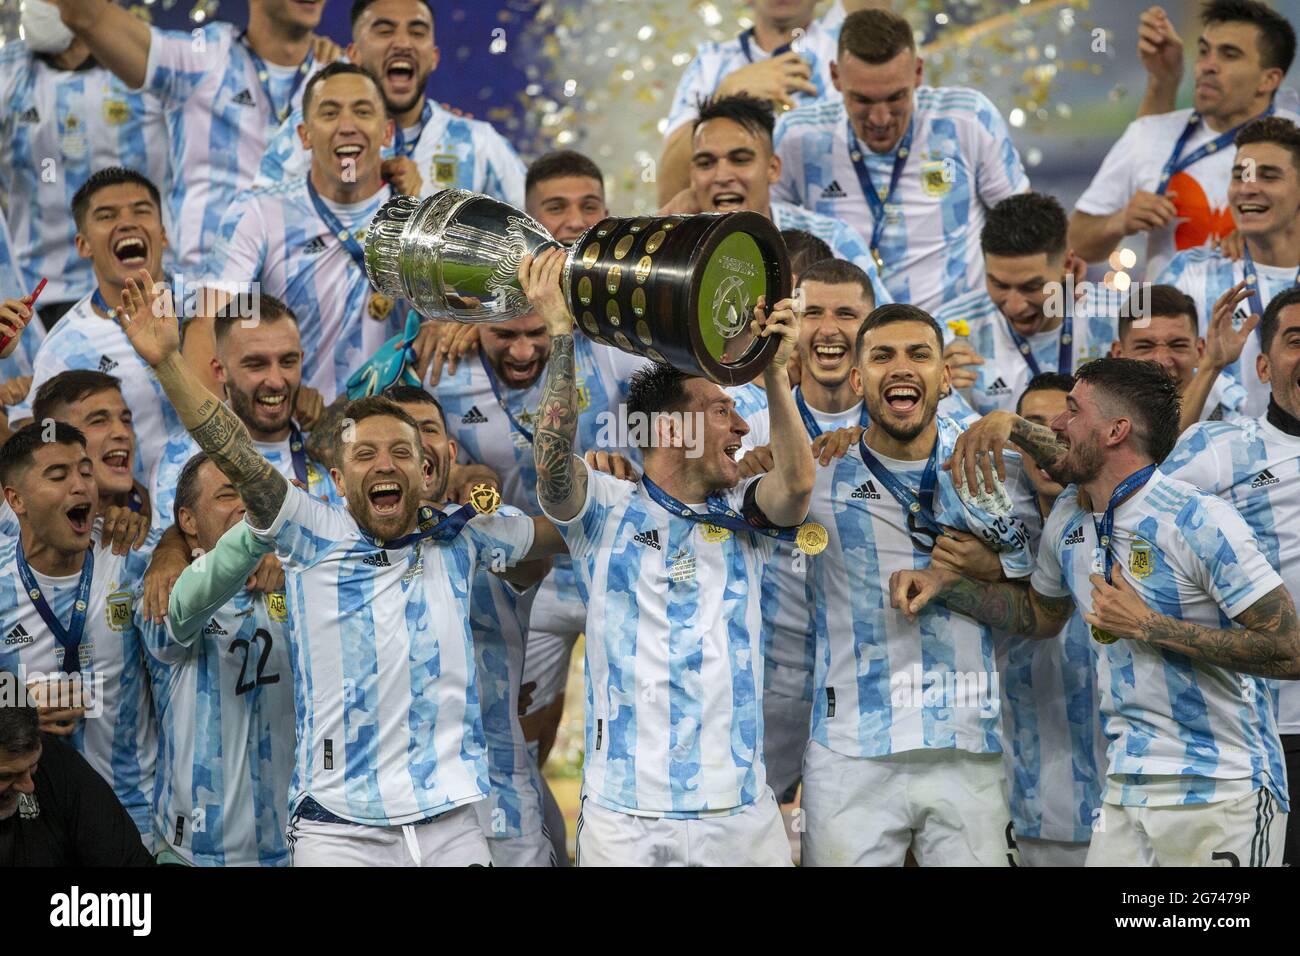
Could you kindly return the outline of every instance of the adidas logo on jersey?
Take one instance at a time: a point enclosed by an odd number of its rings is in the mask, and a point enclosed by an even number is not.
[[[1001,377],[997,377],[994,382],[987,386],[985,391],[987,395],[1006,395],[1012,393],[1010,388]]]
[[[102,373],[110,373],[117,367],[119,363],[107,355],[102,355],[99,361],[98,370]]]
[[[658,531],[657,529],[646,532],[634,534],[634,540],[639,543],[647,545],[657,550],[662,550]]]
[[[34,642],[34,637],[29,634],[20,622],[15,627],[6,634],[4,642],[5,646],[14,646],[30,644]]]
[[[212,635],[225,636],[229,633],[222,627],[215,618],[210,620],[203,630],[203,635]]]
[[[1258,488],[1279,483],[1279,479],[1272,475],[1271,471],[1265,469],[1257,475],[1251,484],[1251,488]]]
[[[231,98],[231,102],[238,105],[249,106],[255,106],[255,101],[250,90],[245,88]]]
[[[466,425],[486,423],[488,420],[476,406],[472,406],[461,418],[461,423]]]
[[[363,557],[363,564],[374,567],[391,567],[387,552],[382,550]]]
[[[881,496],[874,485],[873,481],[868,480],[851,493],[851,499],[868,500],[880,500]]]
[[[40,117],[37,109],[33,106],[22,112],[19,117],[19,121],[25,123],[40,123]]]
[[[1083,526],[1079,525],[1070,532],[1063,541],[1061,545],[1065,546],[1084,543],[1085,537]]]
[[[324,238],[320,236],[316,236],[302,246],[302,251],[304,255],[318,255],[326,250],[326,243]]]
[[[821,198],[831,199],[838,198],[844,198],[846,194],[838,182],[834,180],[821,191]]]

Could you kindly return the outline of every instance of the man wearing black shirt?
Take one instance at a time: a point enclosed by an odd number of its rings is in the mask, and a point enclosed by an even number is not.
[[[36,708],[14,705],[12,690],[23,693],[12,674],[0,672],[0,681],[8,686],[0,690],[0,868],[19,866],[148,866],[154,861],[142,843],[137,828],[108,785],[73,748],[58,737],[40,732]]]

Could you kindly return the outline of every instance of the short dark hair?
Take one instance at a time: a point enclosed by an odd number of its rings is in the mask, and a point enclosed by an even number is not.
[[[350,12],[350,25],[354,30],[357,21],[363,12],[378,0],[353,0]],[[428,9],[433,20],[436,26],[436,13],[430,0],[420,0]]]
[[[781,230],[781,236],[785,243],[792,273],[799,277],[813,263],[832,258],[834,254],[830,246],[822,239],[805,230],[795,229]]]
[[[420,427],[410,415],[390,398],[378,395],[361,397],[352,401],[345,407],[343,416],[336,425],[334,437],[334,447],[340,449],[336,460],[343,461],[341,450],[344,446],[343,436],[346,429],[368,418],[385,416],[395,418],[409,425],[417,436],[417,447],[422,450],[423,446],[418,439]]]
[[[121,392],[121,383],[118,378],[96,370],[82,369],[72,369],[59,373],[38,386],[32,406],[32,417],[35,422],[58,418],[61,411],[68,406],[105,391],[114,390]]]
[[[1296,47],[1296,36],[1294,28],[1286,18],[1265,4],[1254,0],[1210,0],[1201,8],[1201,23],[1206,26],[1213,23],[1234,22],[1244,22],[1254,25],[1258,29],[1261,65],[1266,69],[1279,68],[1285,73],[1289,70],[1294,58]]]
[[[877,307],[865,318],[859,328],[855,342],[855,353],[861,360],[863,340],[868,332],[883,326],[900,322],[917,322],[928,325],[934,333],[941,353],[944,346],[944,337],[942,328],[932,315],[923,309],[913,305],[901,303],[891,303]]]
[[[774,111],[771,102],[744,93],[727,96],[706,98],[700,101],[698,115],[693,125],[693,131],[706,122],[716,119],[728,119],[771,144],[775,123]]]
[[[1068,218],[1061,204],[1052,196],[1034,192],[1026,192],[1007,197],[988,210],[980,238],[982,251],[986,254],[1008,257],[1034,255],[1042,252],[1050,257],[1064,255],[1068,245]]]
[[[1141,308],[1142,290],[1136,291],[1124,302],[1119,311],[1118,326],[1118,338],[1122,340],[1137,320],[1158,317],[1169,317],[1188,316],[1194,336],[1200,334],[1199,317],[1195,301],[1176,287],[1166,284],[1151,284],[1145,287],[1145,306]]]
[[[10,756],[22,756],[35,752],[41,745],[41,740],[38,713],[35,707],[20,704],[15,706],[0,706],[0,752]],[[22,684],[17,675],[9,671],[0,671],[0,680],[16,688],[22,688]]]
[[[132,169],[119,166],[113,166],[101,169],[91,174],[76,192],[72,200],[71,209],[78,231],[83,230],[85,217],[90,207],[93,196],[102,189],[121,184],[135,184],[144,187],[162,215],[162,206],[160,193],[156,185],[146,176]]]
[[[446,422],[446,416],[441,402],[431,393],[424,388],[403,384],[394,384],[385,389],[380,395],[393,402],[401,404],[429,404],[436,408],[445,426]]]
[[[841,59],[846,52],[869,64],[883,64],[891,60],[904,50],[915,50],[916,46],[912,28],[905,18],[888,10],[868,9],[850,14],[843,22],[838,43],[837,54]]]
[[[1300,285],[1293,286],[1274,296],[1269,302],[1264,311],[1256,333],[1260,336],[1261,351],[1267,353],[1281,325],[1281,314],[1283,310],[1291,307],[1300,306]]]
[[[831,285],[853,284],[858,286],[871,308],[875,307],[875,296],[869,277],[860,267],[848,261],[834,258],[828,258],[812,264],[799,275],[799,288],[811,281]]]
[[[594,161],[582,153],[572,150],[555,150],[544,154],[532,162],[527,169],[525,185],[525,195],[537,185],[552,179],[564,177],[585,177],[594,179],[600,183],[603,193],[604,185],[604,178],[601,170]]]
[[[1133,420],[1135,440],[1154,462],[1161,463],[1174,448],[1180,433],[1180,419],[1181,401],[1174,378],[1157,362],[1122,358],[1104,357],[1082,364],[1075,374],[1076,381],[1088,383],[1121,409],[1123,414]]]
[[[1076,383],[1073,375],[1057,372],[1040,372],[1032,377],[1017,400],[1016,413],[1020,414],[1025,397],[1034,391],[1061,391],[1068,394]]]
[[[20,472],[30,464],[36,451],[48,444],[80,445],[85,448],[85,436],[79,429],[65,422],[54,421],[53,442],[46,441],[46,425],[34,421],[13,433],[0,449],[0,486],[11,487]]]
[[[690,377],[674,367],[661,362],[650,362],[638,369],[630,378],[626,404],[627,413],[630,421],[653,422],[656,414],[680,410],[689,400],[686,390],[686,384]],[[645,440],[649,443],[652,439],[647,429]]]
[[[305,86],[302,98],[302,114],[305,119],[309,114],[311,101],[316,87],[327,80],[338,75],[355,74],[366,77],[374,86],[380,97],[380,104],[386,109],[385,102],[383,98],[383,89],[379,81],[373,73],[361,65],[344,61],[336,61],[329,64],[312,76]]]
[[[197,511],[199,487],[199,474],[203,466],[211,460],[205,452],[200,451],[194,454],[185,464],[177,481],[176,490],[173,506],[173,521],[178,524],[180,510],[184,509],[193,512]]]
[[[218,346],[222,343],[233,330],[249,320],[241,312],[238,295],[228,300],[225,304],[215,315],[213,324],[214,340]],[[290,307],[278,298],[259,291],[256,295],[258,322],[274,323],[286,319],[298,326],[298,319]]]
[[[1266,143],[1278,145],[1289,152],[1295,169],[1300,173],[1300,128],[1293,122],[1283,117],[1271,115],[1246,124],[1238,133],[1233,142],[1238,148],[1255,143]]]

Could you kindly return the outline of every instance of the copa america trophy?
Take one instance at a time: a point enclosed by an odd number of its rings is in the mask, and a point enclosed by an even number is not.
[[[687,216],[608,218],[588,229],[568,251],[562,287],[578,325],[592,340],[659,361],[726,386],[750,381],[768,364],[779,345],[779,337],[756,337],[749,326],[759,297],[770,306],[790,295],[792,274],[780,231],[765,217],[752,212]],[[402,196],[385,203],[366,232],[365,261],[370,284],[386,296],[406,299],[425,318],[466,322],[500,322],[524,315],[532,310],[518,283],[517,270],[523,256],[561,245],[535,220],[504,202],[466,190],[446,189],[424,200]]]

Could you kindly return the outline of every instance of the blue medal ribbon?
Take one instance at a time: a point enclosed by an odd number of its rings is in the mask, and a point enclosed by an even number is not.
[[[238,42],[243,45],[254,64],[258,80],[277,123],[282,123],[290,113],[294,97],[311,69],[314,60],[310,51],[297,69],[297,73],[285,104],[282,108],[276,106],[270,85],[270,71],[263,59],[256,53],[247,39],[247,29],[238,37]]]
[[[143,510],[144,500],[138,489],[133,486],[128,496],[127,508],[134,513],[139,513]]]
[[[1157,195],[1164,195],[1173,176],[1221,149],[1232,144],[1238,132],[1248,123],[1273,113],[1275,107],[1271,101],[1268,107],[1259,117],[1253,118],[1220,135],[1210,142],[1203,145],[1184,157],[1181,154],[1187,143],[1199,127],[1202,119],[1198,113],[1192,113],[1184,130],[1180,136],[1162,170],[1156,190]]]
[[[345,227],[332,210],[330,210],[318,193],[308,176],[306,182],[308,193],[314,208],[320,219],[345,248],[358,266],[364,273],[365,265],[364,249],[353,232]]]
[[[291,419],[290,424],[290,450],[295,477],[306,487],[309,486],[308,475],[308,465],[304,438],[298,426]]]
[[[94,566],[93,551],[87,550],[85,555],[72,614],[67,628],[60,622],[47,602],[33,573],[27,562],[20,536],[17,545],[17,568],[28,597],[64,652],[61,669],[66,674],[80,673],[79,651],[85,627]]]
[[[1070,376],[1073,372],[1073,302],[1065,301],[1065,313],[1059,335],[1057,372]],[[1040,369],[1031,345],[1014,327],[1010,321],[1003,316],[1006,328],[1013,342],[1029,368],[1032,378],[1040,374]]]
[[[451,513],[445,513],[427,505],[421,505],[418,512],[417,530],[397,539],[389,540],[376,539],[362,529],[363,538],[376,547],[397,550],[427,539],[437,542],[447,542],[453,540],[460,532],[466,523],[478,514],[473,507],[463,505]]]
[[[1265,310],[1260,291],[1260,285],[1255,265],[1248,244],[1243,244],[1243,277],[1250,291],[1249,301],[1252,313],[1262,317]],[[1300,285],[1300,268],[1298,269],[1293,285]]]
[[[796,386],[794,390],[794,395],[797,407],[805,428],[810,438],[814,439],[821,435],[822,431],[804,397],[800,388]],[[865,402],[863,400],[859,421],[860,426],[864,429],[869,426],[869,419]]]
[[[647,476],[643,474],[642,482],[651,499],[669,512],[692,522],[710,524],[734,531],[760,534],[783,541],[796,541],[798,528],[759,527],[752,524],[728,506],[725,500],[719,495],[710,495],[706,501],[707,513],[699,513],[666,492]]]
[[[743,53],[749,63],[754,63],[755,61],[752,53],[751,44],[755,32],[752,27],[738,35],[738,39]],[[792,50],[792,43],[786,43],[772,50],[769,57],[778,57]]]
[[[871,244],[871,254],[878,268],[883,271],[884,261],[879,252],[880,244],[885,226],[886,208],[895,191],[910,153],[910,147],[913,136],[913,121],[909,120],[908,130],[898,145],[888,189],[883,196],[873,186],[863,147],[859,144],[851,122],[847,120],[848,149],[860,186],[873,216]]]
[[[531,444],[534,440],[533,432],[522,425],[516,418],[510,410],[501,391],[500,386],[492,369],[481,348],[478,353],[481,364],[487,377],[497,403],[507,417],[511,426]]]
[[[1094,524],[1099,546],[1104,555],[1104,575],[1107,583],[1112,583],[1112,570],[1113,558],[1110,547],[1113,535],[1114,512],[1119,503],[1147,483],[1158,467],[1152,463],[1126,477],[1114,490],[1100,523],[1094,516]]]
[[[934,541],[943,532],[935,517],[933,508],[937,482],[937,458],[939,443],[938,436],[923,472],[919,490],[914,490],[905,485],[881,462],[873,454],[867,444],[865,431],[859,440],[859,447],[864,462],[875,478],[887,489],[908,515],[909,533],[917,549],[927,553],[932,550]]]
[[[400,125],[396,125],[394,134],[393,151],[394,155],[411,157],[418,144],[418,136],[408,144],[406,140],[404,131]],[[432,103],[426,99],[420,119],[420,126],[421,134],[430,121],[433,110]]]

